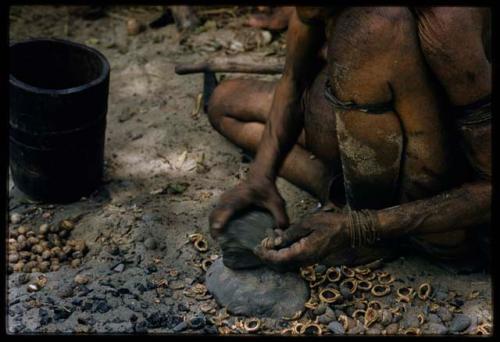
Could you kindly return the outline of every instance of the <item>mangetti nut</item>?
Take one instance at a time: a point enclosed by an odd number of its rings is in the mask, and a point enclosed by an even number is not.
[[[313,282],[316,281],[316,274],[313,266],[309,266],[305,267],[301,267],[300,270],[300,274],[302,278],[309,282]]]
[[[335,267],[329,267],[326,272],[326,276],[329,282],[338,282],[341,278],[342,275],[339,269]]]
[[[341,295],[339,291],[335,289],[331,288],[323,288],[319,293],[319,298],[321,302],[328,303],[328,304],[337,302],[341,297]]]
[[[213,263],[214,262],[210,259],[204,259],[201,264],[201,268],[206,272],[208,269]]]
[[[397,290],[397,298],[398,302],[410,303],[413,298],[415,293],[412,287],[402,287]]]
[[[386,272],[385,272],[380,275],[377,276],[377,278],[380,284],[387,285],[393,283],[395,280],[395,278],[390,274]]]
[[[386,285],[377,284],[373,286],[371,290],[372,295],[376,296],[377,297],[381,297],[385,296],[391,292],[391,288],[387,285]]]
[[[421,335],[421,331],[420,328],[415,327],[411,327],[406,330],[405,330],[404,334],[407,335]]]
[[[357,288],[357,280],[353,278],[348,278],[341,282],[340,286],[346,288],[352,294],[354,294],[356,292]]]
[[[426,283],[424,283],[420,285],[417,292],[418,296],[420,299],[425,301],[426,300],[430,297],[432,289],[430,284]]]
[[[372,308],[368,308],[365,313],[365,317],[364,322],[365,327],[368,328],[372,326],[379,318],[379,314],[378,311]]]
[[[371,300],[373,301],[368,302],[367,307],[376,310],[381,310],[382,308],[382,304],[381,302],[376,300]]]
[[[357,320],[361,317],[365,317],[366,310],[362,309],[359,309],[355,310],[352,314],[352,318],[356,320]]]
[[[194,244],[195,248],[200,252],[206,252],[208,249],[208,242],[204,239],[199,239],[194,242]]]
[[[362,266],[360,266],[353,269],[356,274],[367,275],[371,273],[371,271],[368,267]]]
[[[341,273],[347,278],[354,278],[356,274],[353,269],[350,268],[345,266],[341,266]]]
[[[309,284],[310,288],[314,288],[319,286],[320,285],[324,283],[327,278],[326,279],[326,275],[322,275],[318,277],[316,277],[316,281],[310,282]]]
[[[256,318],[251,318],[244,321],[244,327],[246,331],[246,332],[250,333],[255,332],[259,330],[261,326],[261,322],[260,319]]]
[[[370,291],[373,286],[372,282],[365,280],[358,280],[357,283],[357,289],[363,291]]]
[[[323,331],[322,327],[318,324],[314,323],[310,323],[308,324],[304,324],[300,329],[300,334],[308,335],[312,335],[321,336]]]

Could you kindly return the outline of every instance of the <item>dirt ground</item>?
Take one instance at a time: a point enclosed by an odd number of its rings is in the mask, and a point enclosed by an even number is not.
[[[45,273],[11,273],[8,277],[8,331],[12,333],[130,333],[134,332],[208,334],[242,333],[236,323],[245,317],[230,317],[220,325],[215,318],[224,311],[203,288],[204,272],[200,267],[201,260],[219,255],[220,251],[208,234],[208,216],[220,194],[237,183],[248,171],[248,163],[239,150],[213,130],[203,112],[195,113],[196,99],[202,90],[202,74],[179,76],[174,73],[174,65],[179,62],[198,62],[216,57],[256,63],[283,63],[284,39],[282,34],[270,34],[242,26],[250,8],[228,8],[215,13],[208,11],[200,17],[206,22],[190,36],[182,40],[173,24],[155,30],[150,28],[134,36],[127,36],[126,19],[131,16],[146,24],[162,14],[161,6],[109,6],[105,17],[95,20],[83,20],[71,8],[59,6],[14,6],[10,14],[10,40],[15,41],[33,37],[55,37],[68,39],[95,47],[107,57],[111,66],[109,105],[107,120],[104,185],[87,198],[68,205],[31,203],[10,183],[9,202],[10,214],[19,213],[21,221],[9,225],[11,231],[22,225],[35,230],[44,223],[55,225],[63,219],[72,219],[76,224],[70,238],[85,240],[89,250],[77,268],[63,263],[59,270]],[[454,316],[464,314],[472,319],[466,328],[456,328],[440,315],[450,333],[474,334],[481,323],[492,323],[492,296],[490,273],[456,274],[417,256],[409,255],[385,264],[382,268],[395,276],[396,282],[417,288],[420,283],[429,282],[435,295]],[[307,194],[280,179],[278,185],[285,199],[292,220],[315,208],[317,202]],[[259,334],[278,334],[292,323],[284,320],[263,319]],[[406,328],[422,324],[410,322],[410,312],[428,313],[429,305],[416,301],[407,306],[401,322],[407,321]],[[193,233],[201,233],[208,239],[209,249],[205,254],[197,252],[187,237]],[[183,324],[196,316],[206,317],[200,328]],[[28,286],[42,278],[42,287],[31,293]],[[75,283],[76,274],[87,278],[85,282]],[[275,76],[244,76],[272,80]],[[406,332],[402,322],[398,333]],[[242,77],[235,74],[226,77]],[[324,334],[332,333],[326,328]]]

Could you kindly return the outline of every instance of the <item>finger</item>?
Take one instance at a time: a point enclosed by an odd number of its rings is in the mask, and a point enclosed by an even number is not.
[[[289,223],[289,219],[287,213],[286,214],[285,202],[282,198],[277,195],[275,197],[265,202],[264,206],[270,211],[274,218],[278,228],[284,228],[288,227]]]
[[[227,223],[234,214],[239,210],[244,207],[246,203],[242,201],[236,202],[236,201],[231,204],[220,204],[214,209],[210,215],[210,229],[211,233],[214,238],[220,234]]]
[[[305,238],[300,240],[289,247],[277,250],[263,248],[260,246],[257,247],[254,253],[263,261],[267,263],[274,264],[279,264],[299,262],[303,260],[308,255],[305,255],[306,247],[306,242]]]
[[[307,236],[313,231],[305,224],[298,223],[291,226],[286,230],[281,233],[275,240],[275,247],[285,247],[291,245],[298,240]]]

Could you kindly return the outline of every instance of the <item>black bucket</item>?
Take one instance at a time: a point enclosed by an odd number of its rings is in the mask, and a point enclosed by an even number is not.
[[[35,39],[16,43],[10,45],[10,133],[10,165],[13,181],[20,190],[33,200],[48,202],[68,202],[77,200],[91,193],[101,182],[103,171],[106,119],[110,69],[108,61],[100,52],[87,46],[64,40],[54,39]]]

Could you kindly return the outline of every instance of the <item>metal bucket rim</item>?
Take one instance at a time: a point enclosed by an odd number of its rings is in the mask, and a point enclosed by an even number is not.
[[[32,38],[21,41],[12,43],[9,45],[9,49],[15,46],[37,42],[48,42],[69,45],[95,54],[101,62],[102,66],[99,76],[93,80],[89,82],[79,86],[67,88],[59,89],[44,88],[33,86],[18,79],[9,72],[9,79],[10,83],[18,87],[38,94],[61,95],[70,94],[82,91],[92,87],[102,82],[109,74],[110,70],[110,66],[108,61],[102,53],[96,49],[86,45],[65,39],[53,38]]]

